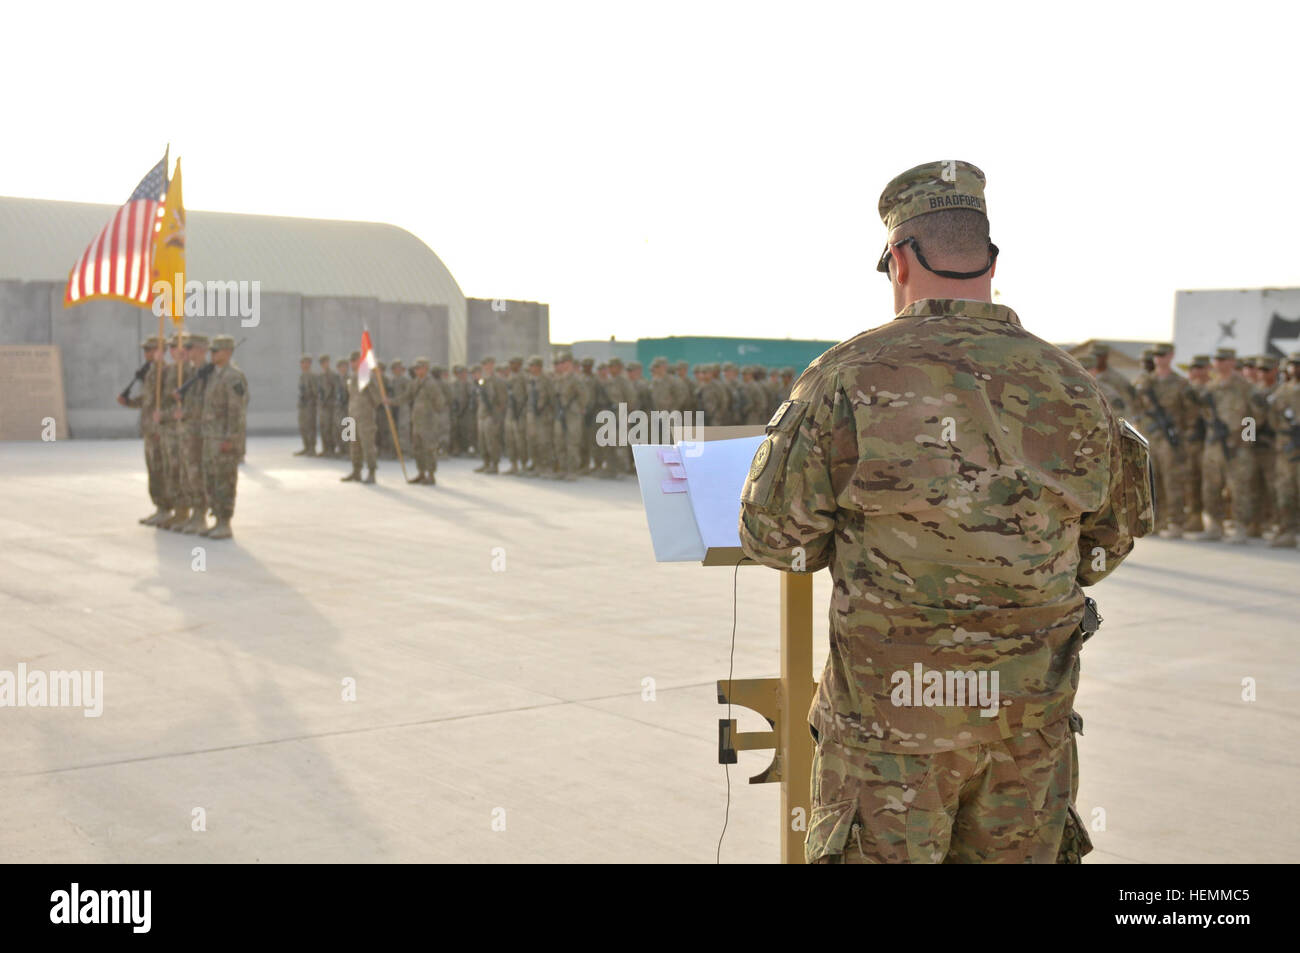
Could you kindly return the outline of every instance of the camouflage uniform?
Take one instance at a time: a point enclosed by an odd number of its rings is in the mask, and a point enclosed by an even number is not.
[[[502,451],[503,430],[507,401],[507,385],[495,372],[495,367],[490,372],[486,365],[483,369],[483,377],[476,394],[477,400],[478,442],[484,464],[474,472],[498,473]],[[486,357],[483,362],[485,366],[491,359]]]
[[[245,433],[247,384],[244,374],[231,362],[222,367],[216,367],[205,384],[202,414],[203,462],[206,500],[218,524],[201,534],[212,538],[229,538],[229,524],[235,504],[239,456]],[[234,341],[228,336],[220,335],[213,338],[212,350],[233,349]]]
[[[526,408],[528,393],[528,386],[522,370],[523,358],[511,358],[509,368],[510,374],[506,381],[507,403],[504,421],[504,438],[506,455],[512,465],[507,473],[518,474],[527,463],[529,456],[526,431]]]
[[[207,528],[206,515],[208,508],[203,467],[203,415],[206,380],[213,372],[207,364],[190,361],[187,371],[187,379],[181,400],[182,418],[180,423],[181,439],[181,483],[186,505],[190,510],[189,520],[184,524],[173,528],[189,534],[198,533]],[[186,346],[205,349],[209,343],[204,335],[186,335]]]
[[[1233,373],[1227,377],[1214,377],[1207,386],[1204,403],[1207,434],[1202,467],[1202,497],[1210,521],[1206,538],[1222,538],[1222,525],[1227,513],[1224,490],[1231,495],[1231,511],[1235,526],[1233,542],[1245,543],[1249,527],[1255,516],[1256,504],[1252,482],[1255,464],[1253,443],[1242,439],[1243,419],[1257,413],[1252,403],[1251,386],[1240,374]]]
[[[1292,380],[1280,385],[1272,394],[1269,401],[1272,424],[1278,440],[1274,463],[1275,496],[1278,516],[1278,530],[1270,545],[1277,547],[1295,547],[1300,529],[1300,381]],[[1289,360],[1300,368],[1300,352],[1290,354]]]
[[[378,430],[376,413],[382,405],[376,371],[372,371],[365,389],[360,388],[357,373],[354,369],[347,379],[348,395],[348,415],[353,421],[353,436],[349,449],[353,472],[343,480],[348,481],[360,481],[363,462],[369,472],[367,481],[372,481],[377,465],[378,454],[376,438]],[[359,359],[359,355],[354,351],[354,361]]]
[[[314,359],[309,355],[303,355],[300,362],[307,364],[307,369],[301,371],[298,386],[298,422],[303,448],[297,455],[316,456],[317,412],[319,396],[317,379],[311,368]]]
[[[1093,379],[1067,354],[1026,332],[1010,308],[974,300],[923,299],[906,306],[894,321],[830,349],[810,366],[769,424],[742,492],[740,535],[745,554],[772,568],[831,571],[830,654],[809,715],[818,742],[806,852],[808,860],[1054,862],[1063,841],[1076,776],[1070,714],[1078,681],[1083,591],[1110,573],[1152,527],[1148,453],[1141,434],[1114,418]],[[916,704],[899,694],[899,680],[923,673],[929,678],[997,678],[993,717],[961,698]],[[937,163],[904,173],[935,189],[975,190],[966,171],[949,184]],[[889,198],[896,179],[880,201],[888,227],[897,203],[909,204],[910,191]]]
[[[1202,470],[1207,430],[1205,415],[1205,401],[1206,385],[1188,380],[1196,410],[1188,436],[1186,459],[1186,480],[1184,488],[1184,529],[1199,533],[1204,530],[1204,506],[1202,496]],[[1196,355],[1192,360],[1192,368],[1208,368],[1209,355]]]
[[[162,453],[160,425],[152,419],[156,409],[157,379],[161,368],[160,357],[148,359],[149,346],[158,347],[158,338],[150,337],[143,344],[149,364],[141,380],[140,392],[137,396],[123,399],[124,406],[140,410],[139,425],[142,438],[147,474],[149,495],[156,509],[154,513],[139,520],[142,524],[153,525],[165,518],[171,508],[171,502],[167,496],[165,477],[165,464]]]
[[[340,360],[336,366],[334,385],[335,389],[334,412],[332,427],[333,432],[332,443],[335,457],[350,457],[350,449],[344,446],[343,435],[343,422],[348,413],[349,398],[348,381],[350,375],[347,361]]]
[[[468,455],[477,449],[475,442],[475,427],[474,388],[467,374],[467,370],[461,365],[455,365],[452,372],[457,376],[452,385],[453,395],[453,404],[452,408],[454,443],[453,453],[457,455]]]
[[[318,433],[321,447],[320,456],[336,456],[339,431],[335,429],[336,419],[339,415],[338,400],[339,387],[338,376],[330,366],[330,355],[323,355],[318,359],[322,369],[316,374]]]
[[[557,374],[555,381],[555,414],[554,443],[556,455],[556,477],[566,479],[575,479],[581,467],[580,459],[582,451],[583,431],[586,413],[586,390],[577,373],[571,369]],[[556,363],[560,364],[571,358],[563,354],[556,358]]]
[[[391,410],[394,416],[394,423],[403,454],[406,454],[413,445],[410,394],[414,382],[405,372],[405,367],[401,361],[395,360],[391,362],[392,372],[390,398],[392,402]],[[386,426],[386,419],[381,423]]]
[[[1156,373],[1142,373],[1136,383],[1137,404],[1134,416],[1149,442],[1156,490],[1155,511],[1158,524],[1165,528],[1165,534],[1175,538],[1182,535],[1185,513],[1185,486],[1187,479],[1188,440],[1193,433],[1200,410],[1194,393],[1185,378],[1173,372],[1161,379]],[[1173,430],[1175,443],[1171,441],[1160,421],[1161,413]]]
[[[528,471],[533,475],[549,475],[555,471],[555,388],[553,380],[540,370],[543,363],[540,356],[531,356],[529,362],[529,373],[526,380],[527,394],[525,402],[525,422],[526,438],[531,460]]]
[[[453,441],[453,411],[452,406],[454,395],[453,385],[446,379],[445,367],[433,367],[430,373],[443,395],[442,405],[436,412],[437,423],[436,430],[437,452],[439,456],[446,456],[452,453]]]
[[[166,493],[173,510],[172,516],[155,525],[168,529],[184,524],[189,517],[187,504],[181,481],[181,425],[177,418],[180,408],[176,393],[180,385],[185,361],[183,355],[179,362],[166,366],[163,372],[162,397],[160,408],[160,433]],[[172,340],[174,348],[179,346],[180,338],[176,335]],[[184,374],[188,378],[188,367]]]
[[[438,445],[441,422],[447,408],[445,393],[437,380],[426,372],[423,377],[417,376],[410,384],[406,396],[409,406],[409,417],[411,422],[413,451],[418,474],[412,483],[434,484],[437,465]],[[428,358],[419,358],[415,363],[415,368],[428,368]]]

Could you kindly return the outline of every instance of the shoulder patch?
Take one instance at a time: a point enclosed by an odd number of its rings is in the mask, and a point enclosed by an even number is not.
[[[242,397],[245,391],[244,384],[242,379],[237,379],[231,383],[231,390],[237,395]]]
[[[769,459],[772,445],[772,437],[767,437],[759,446],[756,451],[749,472],[749,480],[756,480],[762,473]]]

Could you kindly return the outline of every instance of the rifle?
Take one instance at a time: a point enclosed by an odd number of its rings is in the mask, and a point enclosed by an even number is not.
[[[216,365],[210,362],[203,365],[189,380],[185,381],[179,389],[175,392],[178,399],[183,399],[189,388],[199,381],[206,381],[211,375],[216,367]],[[247,338],[245,337],[235,344],[232,350],[232,354]]]
[[[147,374],[149,367],[155,362],[150,360],[144,362],[139,369],[135,372],[134,376],[120,395],[125,400],[130,400],[130,392],[132,388],[137,381],[143,383],[144,379]]]
[[[1143,395],[1149,400],[1153,409],[1151,416],[1164,433],[1171,447],[1176,449],[1179,445],[1179,440],[1177,430],[1173,422],[1157,398],[1153,384],[1149,384]]]
[[[1227,442],[1228,427],[1219,418],[1213,394],[1207,390],[1205,397],[1212,416],[1212,439],[1220,443],[1226,460],[1232,460],[1233,453]]]

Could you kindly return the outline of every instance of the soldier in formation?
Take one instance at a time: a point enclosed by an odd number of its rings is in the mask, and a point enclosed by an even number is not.
[[[303,354],[300,360],[300,374],[298,386],[298,424],[303,447],[295,452],[294,456],[316,456],[316,445],[318,425],[318,409],[320,405],[319,384],[312,368],[314,359],[311,354]]]

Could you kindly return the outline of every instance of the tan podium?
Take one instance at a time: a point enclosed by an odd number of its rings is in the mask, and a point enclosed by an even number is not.
[[[634,445],[632,449],[657,561],[697,561],[706,566],[757,565],[743,556],[737,532],[741,490],[754,452],[764,433],[763,426],[701,428],[673,445]],[[738,751],[774,749],[773,760],[750,783],[780,783],[781,863],[804,864],[804,842],[808,823],[813,742],[806,719],[816,685],[812,677],[812,573],[781,572],[780,577],[780,678],[718,680],[718,703],[752,709],[769,723],[769,731],[738,732],[735,718],[719,719],[719,764],[736,764]],[[722,440],[735,446],[710,448],[706,444]],[[724,536],[728,523],[734,542]]]

